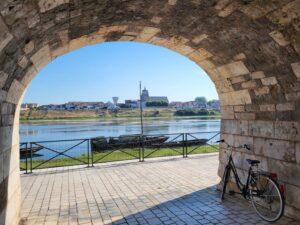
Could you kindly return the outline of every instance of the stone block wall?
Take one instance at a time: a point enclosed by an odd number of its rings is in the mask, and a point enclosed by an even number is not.
[[[18,224],[19,220],[20,207],[21,195],[20,178],[19,163],[19,129],[18,122],[14,123],[14,113],[15,109],[13,105],[8,103],[3,103],[1,107],[1,117],[0,138],[0,189],[0,224]]]
[[[237,122],[234,120],[223,120],[221,129],[222,137],[230,143],[237,146],[247,144],[251,147],[251,151],[245,150],[238,150],[233,154],[235,163],[238,168],[240,173],[245,181],[247,174],[246,172],[249,166],[245,159],[257,159],[261,161],[259,169],[275,173],[277,173],[280,183],[284,185],[285,189],[286,204],[285,213],[287,215],[299,219],[300,211],[298,197],[300,193],[300,179],[298,175],[300,171],[299,156],[299,128],[300,122],[281,122],[273,121],[251,120],[245,120]],[[228,152],[226,149],[226,145],[224,144],[220,153],[220,158],[219,175],[221,178],[224,170],[224,165],[227,161]]]
[[[299,177],[300,167],[300,124],[300,23],[300,0],[267,1],[221,0],[204,1],[190,0],[183,1],[173,0],[155,0],[151,1],[137,0],[122,1],[118,0],[103,1],[91,0],[84,1],[72,0],[40,0],[34,1],[0,0],[0,152],[0,198],[0,224],[13,225],[17,224],[20,207],[20,188],[18,170],[18,107],[21,97],[29,83],[38,72],[42,68],[53,59],[78,48],[106,41],[134,41],[152,44],[168,48],[191,59],[206,71],[216,86],[222,104],[222,137],[233,143],[247,143],[253,147],[251,152],[235,151],[235,158],[241,173],[246,169],[245,158],[257,158],[262,161],[261,165],[264,169],[277,172],[287,191],[287,215],[294,217],[299,216],[300,205],[297,197],[300,191]],[[220,153],[220,164],[219,173],[221,176],[226,158],[226,153],[223,147]]]

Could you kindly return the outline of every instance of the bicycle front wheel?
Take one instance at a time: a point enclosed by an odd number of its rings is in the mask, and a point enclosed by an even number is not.
[[[267,176],[258,174],[255,178],[251,185],[250,192],[250,197],[254,208],[259,216],[265,220],[271,222],[277,221],[283,215],[284,207],[284,200],[282,194],[279,189],[277,182],[271,178]]]
[[[227,184],[229,180],[231,169],[228,165],[227,167],[226,165],[224,173],[222,180],[223,184],[221,195],[221,200],[225,199],[224,198],[225,192],[226,192]]]

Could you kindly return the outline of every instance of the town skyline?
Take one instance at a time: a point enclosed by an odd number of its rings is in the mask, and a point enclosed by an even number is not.
[[[186,101],[191,100],[197,96],[206,96],[207,100],[219,98],[213,83],[208,76],[197,64],[185,57],[173,51],[160,47],[148,44],[121,42],[116,43],[107,43],[90,46],[79,49],[59,57],[44,67],[32,81],[25,95],[23,102],[35,102],[41,104],[48,104],[52,103],[59,104],[71,101],[111,101],[111,97],[118,96],[123,103],[127,99],[137,99],[139,91],[139,84],[142,80],[142,86],[148,88],[153,95],[164,96],[168,96],[170,101]]]
[[[64,102],[52,102],[44,104],[43,103],[35,102],[27,102],[23,101],[22,104],[30,104],[47,105],[57,105],[70,103],[79,102],[77,103],[82,103],[87,102],[85,103],[101,102],[105,103],[109,102],[113,103],[113,97],[119,97],[117,96],[112,96],[111,99],[103,100],[100,99],[99,101],[79,100],[72,100]],[[198,96],[197,96],[193,99],[192,99],[185,101],[175,100],[169,101],[170,103],[175,102],[185,102],[194,101],[196,97],[200,97]],[[123,99],[125,100],[118,101],[118,103],[125,103],[126,100],[139,100],[138,96],[137,98],[127,99]],[[207,100],[208,101],[219,100],[218,98],[214,99],[210,99],[206,98]],[[207,97],[205,96],[199,96],[201,97]]]
[[[135,108],[144,107],[142,108],[151,107],[161,107],[184,108],[213,108],[218,109],[220,108],[220,104],[218,99],[211,100],[207,100],[205,96],[197,96],[194,100],[184,101],[169,101],[168,96],[156,96],[150,95],[149,91],[146,87],[142,90],[138,99],[126,99],[124,102],[120,101],[118,95],[111,98],[112,101],[70,101],[60,104],[46,104],[40,105],[37,103],[23,103],[21,106],[22,109],[27,109],[38,108],[44,110],[97,110],[107,108],[107,109],[128,108]]]

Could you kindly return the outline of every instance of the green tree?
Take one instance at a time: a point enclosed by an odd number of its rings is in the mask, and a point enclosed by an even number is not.
[[[218,100],[211,100],[206,102],[208,103],[206,104],[210,105],[216,102],[218,102]]]
[[[209,115],[209,111],[206,109],[199,109],[201,110],[195,109],[179,109],[181,110],[177,110],[175,113],[176,116],[203,116]]]
[[[202,96],[203,97],[197,97],[195,98],[195,102],[198,104],[206,104],[207,102],[207,101],[206,97]]]
[[[147,101],[146,104],[147,107],[155,107],[155,106],[159,107],[168,106],[168,103],[165,101]]]

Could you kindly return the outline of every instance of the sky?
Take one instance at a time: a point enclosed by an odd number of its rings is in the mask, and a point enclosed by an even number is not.
[[[152,45],[133,42],[109,42],[85,47],[71,52],[57,58],[42,69],[32,81],[26,92],[23,102],[26,103],[51,104],[60,104],[72,101],[112,101],[113,96],[119,97],[119,102],[123,102],[127,99],[139,99],[139,82],[142,81],[142,88],[146,87],[149,91],[150,96],[167,96],[170,101],[189,101],[193,100],[198,96],[205,96],[208,100],[219,99],[214,85],[206,73],[196,64],[184,56],[165,48]]]

